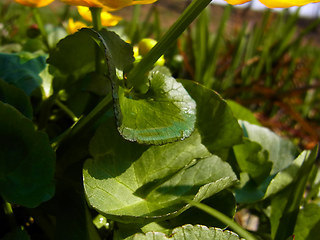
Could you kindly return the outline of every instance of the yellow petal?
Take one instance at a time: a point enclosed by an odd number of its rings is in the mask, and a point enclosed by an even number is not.
[[[111,13],[107,12],[105,8],[103,8],[101,14],[101,23],[102,25],[107,27],[110,26],[115,26],[122,18],[119,16],[112,15]],[[78,6],[77,8],[79,13],[84,20],[88,21],[92,22],[92,18],[90,10],[88,7]]]
[[[100,0],[60,0],[63,2],[69,5],[81,6],[92,7],[103,7],[103,6]]]
[[[156,2],[158,0],[99,0],[99,2],[103,4],[107,9],[108,11],[112,11],[116,10],[129,6],[139,4],[148,4]]]
[[[14,0],[18,3],[26,6],[35,7],[43,7],[47,5],[48,5],[54,1],[55,0]]]
[[[72,34],[76,32],[80,29],[88,26],[84,23],[79,21],[75,21],[74,23],[74,20],[70,18],[68,21],[67,32],[70,34]]]
[[[285,8],[295,6],[302,6],[311,3],[320,2],[320,1],[314,0],[278,0],[260,0],[260,2],[264,4],[266,6],[270,8]]]
[[[122,20],[122,17],[113,15],[105,10],[106,9],[103,9],[101,15],[101,21],[102,25],[107,27],[109,26],[113,26],[117,25],[120,20]]]
[[[233,5],[241,4],[251,1],[249,0],[225,0],[226,2]]]

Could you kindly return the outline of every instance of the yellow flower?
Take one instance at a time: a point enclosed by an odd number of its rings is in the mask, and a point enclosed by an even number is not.
[[[88,26],[84,23],[79,21],[74,21],[71,17],[68,21],[67,32],[70,34],[72,34],[76,32],[80,29]]]
[[[70,5],[80,6],[93,7],[103,7],[103,6],[100,2],[99,0],[60,0],[63,2]]]
[[[113,10],[117,10],[128,6],[140,4],[150,4],[155,2],[158,0],[100,0],[100,1],[103,5],[109,9],[109,11]]]
[[[35,7],[43,7],[47,5],[48,5],[54,1],[55,0],[14,0],[18,3],[26,6]]]
[[[270,8],[285,8],[295,6],[302,6],[307,4],[312,3],[320,2],[320,0],[258,0],[266,6]],[[230,4],[234,5],[238,4],[242,4],[251,1],[249,0],[224,0]]]
[[[107,27],[111,26],[115,26],[122,19],[120,16],[116,16],[111,14],[108,12],[107,12],[105,8],[103,8],[101,14],[101,23],[102,25]],[[79,13],[82,17],[84,19],[88,21],[92,22],[92,18],[91,13],[88,7],[80,6],[77,7]]]
[[[107,9],[105,10],[112,11],[117,10],[122,8],[125,7],[138,4],[148,4],[156,2],[158,0],[60,0],[63,2],[67,4],[79,6],[94,7],[104,7]]]

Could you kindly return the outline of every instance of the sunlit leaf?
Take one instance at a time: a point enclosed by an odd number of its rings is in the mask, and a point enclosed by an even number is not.
[[[320,206],[316,204],[312,203],[310,204],[306,204],[303,209],[301,209],[298,216],[296,225],[294,230],[294,234],[296,239],[313,240],[316,236],[320,236]]]
[[[245,136],[250,140],[250,144],[235,147],[237,157],[241,160],[239,153],[239,148],[242,148],[241,152],[249,158],[252,157],[252,150],[256,149],[256,156],[251,160],[256,160],[256,166],[258,166],[261,160],[262,165],[266,164],[263,168],[261,167],[255,172],[253,168],[249,169],[249,165],[255,162],[248,163],[244,160],[239,162],[241,165],[245,164],[248,169],[247,170],[254,179],[247,179],[246,182],[241,189],[236,189],[236,196],[237,202],[245,203],[249,203],[257,201],[269,195],[278,191],[277,189],[281,184],[277,186],[274,184],[271,185],[266,196],[264,196],[271,181],[276,174],[290,166],[298,155],[298,150],[290,141],[279,136],[267,128],[251,124],[245,121],[239,121],[239,122],[243,129]],[[272,164],[272,168],[270,172],[271,162]],[[263,147],[261,150],[259,146]],[[268,170],[270,174],[267,174]],[[249,154],[250,150],[251,154]]]
[[[278,172],[286,167],[291,164],[293,160],[297,157],[298,153],[298,149],[293,143],[286,139],[279,136],[267,128],[248,123],[248,122],[239,120],[239,122],[243,130],[245,137],[249,138],[250,141],[256,142],[260,144],[264,150],[268,151],[269,155],[269,160],[274,164],[271,171],[271,175]]]
[[[35,130],[32,122],[11,106],[0,102],[0,189],[0,193],[6,201],[29,207],[34,207],[45,201],[49,200],[54,194],[54,173],[55,155],[50,145],[48,138],[46,134]]]
[[[252,112],[248,109],[242,106],[236,102],[232,100],[227,100],[227,103],[228,105],[231,109],[236,119],[237,118],[239,120],[243,120],[248,122],[252,124],[259,125],[261,125],[258,120],[257,120]]]
[[[280,191],[293,182],[293,181],[298,173],[300,168],[308,155],[308,151],[303,151],[289,166],[278,173],[276,175],[271,181],[269,185],[265,194],[265,198]]]
[[[217,150],[230,147],[234,145],[242,142],[242,131],[237,121],[234,117],[232,112],[225,101],[215,92],[203,86],[192,81],[180,80],[180,81],[197,104],[197,114],[196,127],[201,135],[202,142],[208,149],[214,153]]]
[[[224,231],[218,228],[209,228],[205,226],[199,225],[193,226],[189,224],[178,228],[174,229],[171,235],[167,237],[164,233],[156,232],[149,232],[145,234],[140,233],[130,237],[129,237],[124,240],[167,240],[171,239],[180,240],[240,240],[240,237],[236,234],[230,231]]]
[[[306,151],[303,158],[303,163],[294,177],[291,184],[277,194],[271,197],[271,213],[270,217],[271,229],[271,234],[272,238],[277,240],[283,239],[287,239],[291,235],[293,235],[294,228],[296,224],[297,219],[303,197],[305,191],[308,178],[317,156],[318,150],[318,146],[311,151]]]
[[[234,153],[240,168],[243,172],[247,172],[250,176],[258,184],[259,184],[268,177],[272,168],[272,162],[268,160],[269,155],[267,151],[262,149],[261,145],[255,142],[252,142],[246,139],[245,139],[244,143],[233,147]]]
[[[177,82],[174,78],[167,74],[166,68],[157,67],[149,73],[150,88],[147,94],[140,98],[134,98],[122,88],[119,89],[119,111],[117,116],[118,120],[119,131],[124,138],[141,143],[154,144],[161,144],[183,139],[190,136],[194,129],[196,117],[196,104],[181,84]]]
[[[184,198],[200,201],[211,196],[232,185],[236,179],[231,167],[216,156],[211,155],[201,143],[199,134],[196,132],[186,140],[161,146],[155,146],[149,147],[126,141],[122,139],[109,122],[99,128],[91,143],[91,152],[94,157],[85,162],[83,173],[85,190],[89,204],[107,217],[126,222],[141,222],[165,219],[176,216],[188,207]]]

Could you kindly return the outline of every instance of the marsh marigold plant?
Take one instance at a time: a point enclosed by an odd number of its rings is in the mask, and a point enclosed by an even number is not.
[[[43,7],[47,5],[48,5],[54,1],[55,0],[14,0],[18,3],[26,6],[33,7]]]
[[[307,0],[258,0],[266,6],[270,8],[285,8],[295,6],[302,6],[311,3],[315,3],[320,1],[316,1],[312,0],[313,1]],[[230,4],[234,5],[241,4],[252,1],[250,0],[224,0]]]

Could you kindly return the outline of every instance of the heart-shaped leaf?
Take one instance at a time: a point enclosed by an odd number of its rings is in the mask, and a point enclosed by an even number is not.
[[[99,128],[91,143],[91,154],[95,157],[85,162],[83,173],[85,191],[89,204],[107,217],[124,222],[145,222],[157,220],[162,220],[178,215],[189,207],[185,202],[185,198],[200,201],[213,195],[230,186],[236,181],[236,177],[228,163],[224,162],[218,157],[210,154],[201,143],[199,134],[195,132],[191,137],[181,141],[161,146],[153,146],[149,147],[126,141],[119,136],[110,121]]]
[[[55,188],[54,185],[54,173],[55,155],[50,145],[48,138],[46,134],[35,130],[32,122],[11,106],[0,102],[0,189],[0,193],[5,200],[11,203],[14,203],[28,207],[35,207],[41,203],[48,200],[53,196]]]
[[[54,66],[58,69],[65,74],[72,74],[78,76],[85,74],[89,72],[94,71],[95,65],[95,43],[90,36],[86,32],[82,31],[77,32],[68,36],[61,40],[59,42],[55,48],[51,51],[49,57],[47,61],[49,64]]]
[[[140,143],[155,144],[162,144],[183,139],[190,136],[194,129],[196,118],[196,103],[190,96],[181,83],[178,83],[174,78],[170,76],[165,68],[155,67],[149,74],[150,87],[148,93],[141,98],[134,98],[122,88],[119,89],[119,104],[120,110],[117,115],[118,121],[118,129],[122,136],[128,140],[132,141],[136,141]]]

